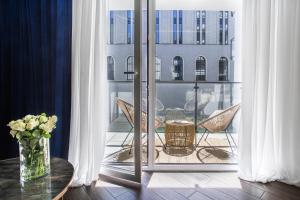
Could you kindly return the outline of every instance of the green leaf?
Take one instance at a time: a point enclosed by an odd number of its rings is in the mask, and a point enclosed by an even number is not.
[[[40,131],[36,129],[35,129],[32,134],[33,137],[40,137]]]
[[[16,135],[16,137],[19,141],[21,137],[21,136],[20,132],[19,131]]]
[[[49,133],[45,133],[44,135],[43,133],[43,137],[48,138],[52,137],[51,136]]]
[[[30,137],[31,135],[32,134],[28,131],[24,131],[23,134],[25,136]]]

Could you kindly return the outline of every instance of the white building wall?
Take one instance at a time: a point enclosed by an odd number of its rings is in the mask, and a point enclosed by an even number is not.
[[[173,30],[173,20],[172,11],[160,11],[159,25],[160,33],[160,43],[163,44],[168,44],[173,43],[173,36],[172,32]]]
[[[114,11],[114,44],[126,44],[127,42],[127,12],[125,11]]]
[[[195,81],[195,70],[197,57],[202,56],[206,57],[207,67],[207,81],[218,81],[218,77],[219,61],[220,57],[224,57],[228,58],[229,66],[229,80],[233,82],[234,74],[234,62],[231,58],[231,50],[230,41],[234,36],[234,19],[229,11],[229,45],[219,45],[219,12],[211,11],[206,11],[206,45],[196,44],[196,11],[183,11],[183,45],[179,44],[173,45],[173,11],[160,11],[160,21],[159,26],[160,32],[160,44],[156,44],[157,55],[161,60],[161,81],[168,81],[172,80],[173,57],[180,56],[183,58],[184,66],[184,81]],[[126,76],[124,73],[126,70],[128,56],[133,56],[133,45],[127,44],[127,11],[114,11],[114,44],[108,46],[108,55],[114,56],[115,66],[115,80],[126,80]],[[143,45],[143,68],[146,72],[146,63],[147,59],[146,46]],[[147,40],[146,35],[147,37],[146,31],[147,23],[143,20],[143,43],[146,44]],[[225,29],[224,27],[223,36],[223,40],[225,43]],[[146,20],[146,11],[143,14],[145,20]],[[134,31],[132,25],[132,34]],[[143,76],[143,80],[147,77]]]
[[[195,35],[196,27],[196,16],[195,11],[183,11],[183,44],[196,44],[196,33]]]

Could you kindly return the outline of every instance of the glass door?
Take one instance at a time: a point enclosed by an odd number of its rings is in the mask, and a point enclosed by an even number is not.
[[[238,40],[239,27],[237,26],[239,19],[238,3],[234,1],[225,1],[219,4],[212,4],[210,0],[199,1],[189,0],[183,1],[163,0],[149,1],[149,42],[148,46],[149,72],[149,168],[156,170],[195,170],[208,169],[213,170],[236,169],[237,159],[237,145],[238,115],[233,118],[230,126],[223,130],[219,130],[214,133],[207,133],[204,128],[199,125],[203,120],[207,119],[214,114],[219,113],[241,102],[241,85],[239,73],[241,70],[237,58],[236,44]]]
[[[102,175],[129,181],[141,183],[141,172],[142,150],[142,141],[146,136],[142,136],[143,128],[143,96],[142,88],[144,88],[143,79],[144,75],[143,62],[145,59],[142,52],[143,38],[142,24],[143,16],[142,2],[139,0],[107,0],[108,7],[107,18],[107,75],[109,91],[108,97],[109,101],[109,125],[106,134],[106,144],[104,166],[102,169]]]

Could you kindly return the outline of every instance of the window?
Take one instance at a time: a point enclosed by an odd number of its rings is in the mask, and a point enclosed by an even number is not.
[[[159,31],[159,11],[156,11],[156,37],[155,35],[156,39],[155,37],[156,41],[156,44],[159,44],[160,43],[160,39],[159,35],[160,37],[159,33],[160,29]]]
[[[228,11],[225,11],[225,44],[228,44],[228,18],[229,16],[228,13],[229,15]]]
[[[177,12],[175,9],[173,12],[173,44],[177,44]]]
[[[132,11],[129,11],[128,9],[127,14],[127,44],[131,44],[132,42]]]
[[[183,60],[180,56],[176,56],[175,58],[174,56],[173,63],[173,80],[183,80]]]
[[[219,11],[219,44],[223,44],[223,11]]]
[[[206,11],[202,11],[202,44],[205,44],[206,42]]]
[[[134,58],[133,56],[129,56],[127,59],[127,72],[134,72]],[[127,80],[133,80],[133,74],[127,74]]]
[[[110,44],[113,44],[114,42],[114,15],[113,11],[110,11]]]
[[[221,57],[219,61],[219,81],[228,81],[228,59],[224,57]]]
[[[156,74],[155,72],[156,76],[156,80],[161,80],[161,59],[160,59],[156,57]]]
[[[179,10],[179,44],[182,44],[183,42],[183,11],[181,10]]]
[[[108,56],[107,59],[107,79],[110,80],[114,80],[114,60],[112,56]]]
[[[201,56],[197,58],[196,63],[196,80],[199,81],[205,81],[206,79],[206,59],[202,56]]]
[[[200,34],[201,36],[200,29],[200,11],[197,11],[196,14],[196,40],[197,44],[200,44]]]

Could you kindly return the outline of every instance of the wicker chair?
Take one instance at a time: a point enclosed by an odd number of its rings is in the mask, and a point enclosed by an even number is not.
[[[198,147],[202,139],[207,132],[207,135],[205,139],[206,140],[209,134],[210,133],[225,132],[226,136],[227,139],[232,152],[233,152],[232,146],[230,141],[228,135],[230,136],[236,148],[237,146],[231,134],[228,133],[227,129],[232,122],[233,119],[240,107],[240,104],[236,104],[224,110],[217,110],[212,113],[208,118],[202,121],[197,124],[197,127],[204,128],[205,130],[198,142],[196,147]]]
[[[116,103],[121,110],[128,121],[131,127],[130,131],[127,134],[124,140],[121,145],[123,147],[129,145],[125,145],[125,143],[130,134],[131,134],[134,127],[134,106],[131,104],[123,100],[118,98],[116,101]],[[142,133],[148,133],[147,132],[147,113],[143,111],[142,110],[141,123],[141,127]],[[155,129],[163,126],[163,122],[157,119],[155,119]],[[155,131],[158,137],[164,148],[165,148],[165,146],[161,138],[157,132]],[[133,143],[133,137],[130,143],[129,144],[130,151],[128,152],[131,153],[131,151]],[[146,134],[142,137],[146,137]]]

